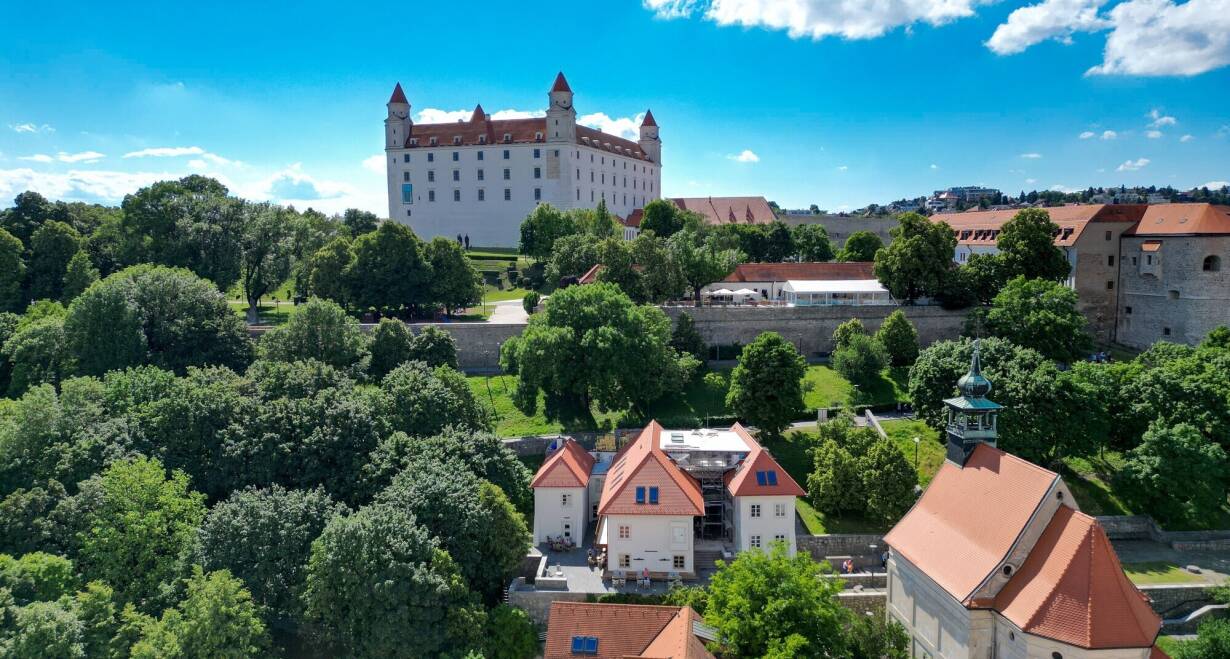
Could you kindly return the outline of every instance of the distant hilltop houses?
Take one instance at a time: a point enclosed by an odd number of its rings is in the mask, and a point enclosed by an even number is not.
[[[594,208],[603,201],[610,212],[624,219],[660,195],[662,145],[653,112],[647,109],[635,141],[578,124],[573,91],[561,71],[548,92],[549,107],[543,118],[494,119],[478,104],[468,120],[453,123],[421,124],[411,120],[411,104],[399,82],[388,101],[385,123],[389,218],[411,226],[421,238],[466,236],[469,244],[487,246],[517,246],[521,221],[541,202],[563,209]]]

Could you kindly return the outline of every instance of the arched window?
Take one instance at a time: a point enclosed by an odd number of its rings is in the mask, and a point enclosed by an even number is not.
[[[1219,256],[1215,255],[1208,255],[1203,262],[1203,270],[1207,272],[1216,272],[1220,271],[1221,265],[1221,260]]]

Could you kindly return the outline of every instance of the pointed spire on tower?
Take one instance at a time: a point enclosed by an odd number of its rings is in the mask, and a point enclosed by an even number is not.
[[[958,388],[966,398],[984,398],[990,393],[992,386],[990,381],[981,374],[980,363],[980,339],[975,339],[971,361],[970,370],[958,380]]]
[[[652,111],[647,109],[646,113],[644,117],[641,126],[649,126],[656,127],[657,125],[655,120],[652,114]]]
[[[992,387],[990,381],[981,374],[980,353],[980,341],[975,339],[969,372],[960,378],[957,383],[960,396],[944,400],[947,411],[947,459],[959,467],[963,466],[978,444],[983,443],[993,446],[997,445],[997,416],[1002,407],[986,398]]]
[[[409,104],[409,103],[399,82],[396,84],[390,99],[388,103],[396,103]]]
[[[555,92],[567,92],[571,93],[572,91],[566,80],[562,71],[556,74],[557,76],[550,91]]]
[[[474,110],[470,119],[471,123],[477,122],[485,120],[486,116],[481,104],[477,104]]]

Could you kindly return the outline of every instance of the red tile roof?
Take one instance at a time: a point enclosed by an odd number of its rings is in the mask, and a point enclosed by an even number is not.
[[[573,439],[569,438],[564,441],[563,446],[544,461],[532,480],[531,487],[552,487],[556,488],[571,487],[585,487],[588,483],[590,475],[595,459]]]
[[[1128,231],[1129,235],[1147,236],[1164,235],[1230,235],[1230,206],[1220,206],[1204,203],[1188,203],[1184,204],[1166,204],[1150,205],[1137,225]]]
[[[390,98],[389,103],[400,103],[409,104],[409,103],[399,82],[397,82]]]
[[[1170,655],[1169,655],[1163,650],[1159,646],[1154,645],[1151,649],[1149,659],[1171,659]]]
[[[576,129],[577,143],[632,157],[648,160],[648,158],[637,143],[627,139],[607,134],[595,129],[577,124]]]
[[[751,450],[747,456],[735,469],[725,473],[724,480],[727,488],[733,496],[805,496],[806,492],[775,460],[767,451],[760,446],[741,424],[736,423],[731,429],[747,443]],[[776,471],[776,485],[760,485],[754,473],[759,471]]]
[[[605,480],[598,511],[600,515],[621,514],[654,515],[702,515],[704,510],[703,499],[698,481],[678,467],[659,447],[662,426],[653,420],[637,438],[616,456]],[[637,486],[659,487],[659,504],[635,503],[635,490]]]
[[[1084,648],[1147,648],[1153,646],[1162,622],[1145,597],[1126,576],[1105,532],[1095,519],[1065,506],[1060,506],[1024,562],[995,598],[995,609],[1026,632]]]
[[[1060,233],[1056,236],[1055,244],[1059,246],[1070,246],[1076,243],[1090,222],[1108,222],[1135,223],[1141,218],[1147,207],[1143,205],[1132,205],[1078,204],[1045,209],[1053,222],[1060,227]],[[931,219],[946,223],[956,232],[959,245],[995,245],[1002,225],[1019,213],[1021,209],[1006,209],[1008,210],[974,211],[935,214]]]
[[[722,281],[728,282],[752,282],[802,280],[860,280],[875,279],[873,263],[867,262],[829,263],[747,263],[739,264],[734,271]]]
[[[700,620],[699,616],[689,607],[588,603],[556,601],[551,603],[544,659],[570,659],[574,657],[597,657],[601,659],[649,658],[660,659],[712,659],[711,655],[693,632],[692,623]],[[571,652],[572,639],[577,636],[594,637],[598,640],[597,654],[575,654]]]
[[[968,606],[977,588],[998,568],[1058,478],[1057,474],[986,444],[981,444],[974,449],[964,468],[946,461],[915,506],[897,523],[885,538],[885,542],[959,601]]]
[[[477,104],[471,116],[470,122],[472,123],[486,121],[486,115],[482,108],[481,104]]]
[[[736,224],[769,224],[777,219],[765,198],[761,196],[750,196],[748,197],[712,197],[690,198],[673,198],[669,200],[681,209],[696,212],[703,216],[707,224],[713,225]]]
[[[591,284],[597,281],[597,276],[603,267],[602,264],[596,264],[578,278],[578,284]]]
[[[643,126],[656,127],[657,125],[652,114],[652,111],[647,109],[646,113],[644,117],[641,125]]]
[[[552,92],[572,92],[562,71],[557,73],[557,76],[551,89]]]
[[[633,210],[623,222],[624,226],[638,228],[640,225],[643,218],[643,208],[638,208]]]

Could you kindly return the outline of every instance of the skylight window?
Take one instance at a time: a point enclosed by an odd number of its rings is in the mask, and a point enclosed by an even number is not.
[[[768,470],[766,471],[757,471],[756,476],[757,484],[761,486],[775,486],[778,484],[776,470]]]
[[[597,637],[589,636],[572,636],[571,652],[574,654],[597,654],[598,642]]]
[[[768,483],[771,486],[777,486],[777,475],[775,470],[771,470],[766,472]]]
[[[643,486],[637,486],[635,489],[635,500],[637,504],[644,504],[646,500],[646,488]]]
[[[656,486],[649,486],[649,503],[655,505],[659,503],[659,488]]]

